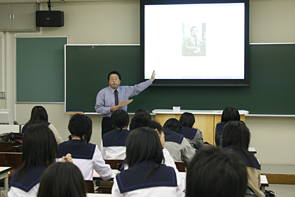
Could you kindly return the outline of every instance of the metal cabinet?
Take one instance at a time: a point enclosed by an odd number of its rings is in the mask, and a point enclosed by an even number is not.
[[[39,4],[35,3],[26,3],[6,4],[2,3],[4,4],[0,4],[0,31],[33,31],[37,30],[36,23],[36,12],[39,8]]]

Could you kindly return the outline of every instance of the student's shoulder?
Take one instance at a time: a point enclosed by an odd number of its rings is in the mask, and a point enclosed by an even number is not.
[[[67,146],[70,142],[71,140],[67,141],[65,141],[59,144],[58,143],[58,147],[60,147]]]
[[[108,132],[103,135],[103,138],[112,136],[114,134],[118,132],[118,130],[116,129],[114,129]]]

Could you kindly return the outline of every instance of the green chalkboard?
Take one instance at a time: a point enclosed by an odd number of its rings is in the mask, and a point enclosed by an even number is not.
[[[17,102],[64,102],[64,45],[67,44],[67,37],[35,37],[33,38],[17,38],[16,41],[16,97]]]
[[[250,87],[162,87],[152,86],[133,98],[135,100],[128,106],[128,112],[134,112],[140,108],[144,108],[150,111],[154,109],[172,109],[172,106],[181,106],[182,109],[199,110],[221,110],[228,106],[232,106],[242,110],[248,110],[250,114],[295,114],[295,79],[294,75],[295,71],[295,45],[283,44],[275,44],[273,45],[250,45]],[[140,82],[140,46],[72,46],[68,45],[66,48],[66,110],[80,110],[86,112],[95,112],[94,106],[97,93],[101,89],[108,86],[107,74],[112,70],[118,70],[122,76],[122,80],[121,85],[133,85]]]

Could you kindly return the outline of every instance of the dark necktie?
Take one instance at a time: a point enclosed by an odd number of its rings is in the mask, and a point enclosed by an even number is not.
[[[118,102],[118,91],[116,90],[114,91],[115,95],[115,105],[116,105],[120,104]]]

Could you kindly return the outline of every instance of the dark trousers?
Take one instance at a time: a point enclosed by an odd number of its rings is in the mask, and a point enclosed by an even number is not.
[[[113,130],[113,128],[111,122],[111,118],[109,117],[103,117],[102,122],[102,136],[106,133]]]

